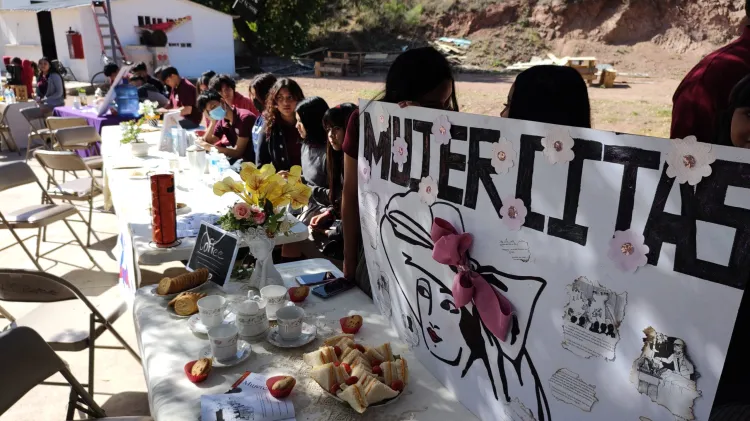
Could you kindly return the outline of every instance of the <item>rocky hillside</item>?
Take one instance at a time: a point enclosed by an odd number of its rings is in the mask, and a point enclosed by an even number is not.
[[[420,12],[418,24],[390,27],[381,20],[378,25],[366,25],[373,17],[363,18],[356,13],[372,14],[374,10],[364,11],[342,10],[335,13],[339,23],[349,21],[349,25],[326,25],[327,32],[318,32],[317,43],[343,43],[342,47],[372,50],[369,45],[377,40],[379,50],[388,42],[396,46],[425,43],[439,36],[465,37],[473,42],[464,64],[498,68],[548,52],[558,55],[593,55],[625,71],[649,72],[656,76],[676,76],[685,72],[705,53],[737,36],[745,18],[744,0],[412,0],[404,1],[413,22],[415,11]]]

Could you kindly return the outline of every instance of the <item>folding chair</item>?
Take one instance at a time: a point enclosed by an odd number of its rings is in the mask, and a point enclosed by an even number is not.
[[[72,205],[74,201],[84,201],[89,203],[89,219],[83,221],[87,226],[87,247],[90,247],[90,240],[92,232],[93,204],[94,198],[102,194],[102,185],[103,179],[99,177],[94,177],[92,171],[78,154],[72,151],[49,151],[36,150],[33,154],[48,176],[47,183],[47,196],[65,201]],[[87,173],[88,177],[74,179],[70,181],[59,183],[54,176],[54,171],[71,172],[81,171]],[[94,233],[95,238],[100,241],[99,237]]]
[[[59,118],[48,118],[48,123],[54,134],[58,147],[63,150],[90,150],[99,142],[101,142],[101,137],[94,127],[84,124],[83,126],[54,128],[60,122]],[[101,156],[84,157],[83,159],[87,166],[92,169],[102,170],[103,166],[103,160]]]
[[[76,214],[85,221],[80,212],[72,204],[55,204],[36,176],[28,165],[22,162],[13,162],[0,165],[0,192],[16,187],[36,183],[42,191],[42,197],[45,203],[30,206],[5,213],[0,209],[0,229],[8,229],[18,243],[32,260],[37,268],[41,271],[43,270],[38,260],[45,256],[40,256],[41,229],[57,221],[63,221],[74,236],[76,241],[92,262],[99,270],[104,271],[81,241],[66,218]],[[17,229],[38,229],[35,258],[23,242],[35,236],[23,239],[17,234]],[[69,241],[44,254],[49,254],[70,243]]]
[[[94,418],[110,421],[153,421],[152,417],[116,417],[106,418],[106,413],[94,400],[91,393],[87,392],[70,371],[66,364],[34,329],[27,327],[19,327],[0,334],[0,359],[6,362],[3,375],[0,379],[0,415],[4,413],[33,388],[55,374],[60,373],[67,382],[61,385],[69,385],[71,389],[68,405],[66,420],[72,420],[76,409]]]
[[[30,126],[30,132],[28,136],[28,143],[26,157],[26,161],[28,161],[32,151],[34,149],[42,147],[46,148],[50,148],[52,136],[49,130],[46,126],[45,115],[44,111],[38,107],[31,107],[20,110],[22,114],[28,122]],[[42,145],[33,146],[33,141],[36,137],[42,141]]]
[[[2,111],[0,119],[0,151],[1,149],[2,143],[5,143],[10,152],[15,148],[19,156],[21,155],[21,151],[14,139],[7,120],[7,113],[10,107],[6,104],[0,105]]]
[[[55,149],[59,149],[59,145],[60,146],[56,140],[56,136],[55,135],[57,130],[66,128],[86,126],[88,125],[86,119],[79,117],[46,117],[46,126],[50,131],[51,134],[54,141],[54,145]]]

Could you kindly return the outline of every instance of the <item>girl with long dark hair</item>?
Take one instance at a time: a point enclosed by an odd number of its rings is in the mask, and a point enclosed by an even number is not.
[[[39,94],[40,100],[40,107],[44,109],[45,112],[50,112],[56,107],[64,105],[66,96],[64,80],[55,66],[53,66],[48,58],[44,57],[39,60],[39,64],[40,73],[46,81],[46,88],[43,96]]]
[[[279,78],[269,92],[266,101],[266,105],[263,115],[266,127],[266,135],[259,146],[258,165],[272,163],[278,171],[288,171],[293,165],[301,165],[301,138],[296,126],[296,108],[298,103],[305,98],[301,88],[294,80],[287,78]]]
[[[432,47],[425,47],[406,51],[398,56],[391,66],[386,77],[385,91],[374,100],[398,104],[402,107],[415,106],[455,111],[459,111],[455,88],[455,81],[450,64],[444,56]],[[360,225],[358,195],[359,114],[359,112],[353,112],[347,126],[343,149],[345,154],[344,163],[344,188],[342,200],[342,220],[344,235],[344,278],[354,281],[367,295],[372,295],[360,234]]]
[[[250,97],[259,113],[252,131],[252,139],[256,160],[255,164],[259,164],[259,151],[260,145],[265,137],[265,132],[266,128],[264,116],[263,116],[267,97],[271,89],[277,80],[276,76],[270,73],[264,73],[255,76],[251,82],[250,87]]]

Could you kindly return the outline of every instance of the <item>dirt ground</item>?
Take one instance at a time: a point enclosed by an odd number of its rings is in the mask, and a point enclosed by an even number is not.
[[[639,78],[630,79],[624,78],[614,88],[608,89],[589,87],[589,94],[592,107],[592,124],[596,129],[668,138],[671,120],[671,98],[680,80],[665,79]],[[458,78],[456,89],[460,106],[462,112],[495,116],[499,116],[513,80],[513,76],[474,74],[460,74]],[[355,102],[359,98],[372,99],[383,87],[384,74],[355,78],[332,78],[296,77],[306,96],[319,96],[324,98],[330,106],[345,102]],[[248,81],[243,80],[237,88],[242,92],[248,92]]]

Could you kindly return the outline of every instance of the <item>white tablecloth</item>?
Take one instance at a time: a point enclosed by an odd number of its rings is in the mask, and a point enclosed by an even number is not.
[[[468,421],[477,419],[461,403],[426,370],[409,350],[397,338],[397,334],[370,299],[358,289],[354,288],[328,300],[323,300],[311,294],[301,306],[306,310],[308,323],[314,323],[318,329],[318,339],[299,349],[280,349],[262,340],[251,342],[254,354],[246,361],[232,368],[214,368],[206,381],[197,385],[189,382],[183,370],[185,363],[197,359],[201,349],[208,345],[207,339],[193,334],[188,328],[187,319],[173,317],[165,310],[167,301],[138,291],[134,304],[134,317],[148,390],[151,413],[156,421],[191,421],[200,419],[200,396],[206,394],[220,394],[226,392],[245,370],[266,375],[292,374],[298,381],[290,398],[294,404],[297,421],[357,421],[362,420],[395,421],[417,420],[426,421]],[[321,387],[307,376],[310,369],[301,359],[303,353],[315,350],[322,344],[322,339],[340,333],[339,318],[353,314],[361,314],[365,322],[356,339],[362,343],[376,346],[390,340],[395,353],[406,359],[410,370],[408,387],[399,399],[388,405],[368,410],[363,416],[346,406],[325,395]],[[340,277],[340,272],[328,261],[320,258],[277,266],[287,286],[295,286],[294,276],[331,270]]]
[[[140,282],[140,265],[157,265],[168,262],[187,260],[195,243],[195,238],[182,238],[179,245],[169,248],[157,248],[150,243],[152,238],[150,209],[151,203],[150,181],[145,177],[133,177],[134,171],[143,175],[152,170],[169,170],[169,157],[174,155],[157,151],[160,132],[149,132],[142,136],[152,146],[148,157],[136,158],[131,155],[129,145],[120,145],[121,129],[117,126],[104,126],[102,130],[102,145],[101,150],[104,162],[104,194],[105,208],[110,209],[113,205],[118,217],[120,234],[129,236],[118,241],[118,254],[121,261],[121,279],[124,271],[132,281],[125,282],[130,290]],[[177,187],[175,191],[176,201],[187,205],[191,211],[218,215],[224,212],[239,199],[231,193],[220,197],[214,195],[209,185],[194,178],[188,167],[187,158],[180,158],[180,167],[186,169],[174,177]],[[276,237],[276,245],[301,241],[308,237],[308,227],[298,222],[293,227],[290,235]],[[138,165],[140,168],[120,168],[118,167]]]

